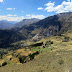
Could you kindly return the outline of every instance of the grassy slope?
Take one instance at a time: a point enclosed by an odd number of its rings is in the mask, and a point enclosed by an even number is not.
[[[5,66],[0,68],[0,72],[72,72],[72,67],[71,69],[72,65],[72,40],[71,40],[67,42],[62,42],[62,41],[64,38],[64,36],[69,36],[71,39],[72,34],[66,34],[66,35],[59,37],[61,36],[55,36],[43,39],[38,42],[42,42],[43,40],[44,43],[49,40],[53,41],[55,43],[53,44],[49,47],[43,49],[42,47],[38,48],[40,47],[33,48],[30,50],[37,51],[37,50],[40,51],[42,52],[37,56],[36,56],[34,60],[23,64],[13,64]]]

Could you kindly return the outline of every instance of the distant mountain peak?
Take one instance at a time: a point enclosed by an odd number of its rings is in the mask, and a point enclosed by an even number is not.
[[[15,24],[14,27],[23,27],[21,26],[32,24],[37,22],[41,20],[36,18],[32,18],[30,19],[24,19],[21,21]]]
[[[7,29],[13,27],[14,24],[18,22],[13,21],[1,20],[0,21],[0,29]]]

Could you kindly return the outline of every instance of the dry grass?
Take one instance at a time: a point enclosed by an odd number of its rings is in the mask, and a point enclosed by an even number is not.
[[[29,56],[27,55],[31,54],[35,53],[35,51],[32,51],[29,49],[24,50],[26,49],[19,49],[15,51],[17,52],[15,53],[19,54],[20,52],[20,55],[25,56]]]
[[[0,68],[0,72],[72,72],[72,40],[71,40],[67,42],[62,42],[62,41],[66,35],[67,34],[63,34],[65,35],[60,37],[61,36],[55,36],[47,38],[42,39],[39,41],[37,42],[44,42],[44,43],[49,40],[53,41],[53,45],[52,43],[51,48],[53,48],[53,50],[50,50],[48,51],[49,50],[45,51],[43,49],[43,52],[36,56],[35,59],[26,63],[22,64],[19,63],[8,66],[5,66]],[[16,50],[16,54],[21,53],[21,55],[29,55],[27,54],[32,53],[35,51],[30,51],[29,48],[26,52],[25,49],[18,49],[20,50]],[[67,36],[71,38],[72,36],[72,34],[71,34],[67,35]]]

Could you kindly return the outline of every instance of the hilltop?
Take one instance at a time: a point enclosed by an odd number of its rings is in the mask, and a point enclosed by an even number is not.
[[[23,27],[21,26],[32,24],[37,22],[41,20],[40,19],[32,18],[30,19],[24,19],[21,21],[15,24],[14,27]]]

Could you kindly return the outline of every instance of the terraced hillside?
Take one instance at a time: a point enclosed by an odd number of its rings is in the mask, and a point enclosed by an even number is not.
[[[40,53],[36,55],[35,55],[34,59],[31,60],[24,63],[20,63],[17,61],[16,63],[17,58],[16,60],[17,57],[12,57],[13,60],[11,60],[9,59],[6,66],[4,66],[0,67],[0,71],[3,72],[72,72],[72,35],[71,33],[68,33],[64,34],[60,36],[53,36],[41,39],[40,41],[33,43],[31,41],[31,45],[30,46],[32,47],[27,47],[26,51],[24,47],[24,49],[20,49],[13,52],[11,53],[15,55],[17,54],[17,55],[21,54],[19,55],[24,55],[24,57],[26,53],[30,53],[38,51]],[[43,44],[39,46],[38,44],[42,43],[43,41]],[[11,56],[11,54],[7,54],[6,58],[7,56]],[[5,60],[4,58],[3,60]]]

